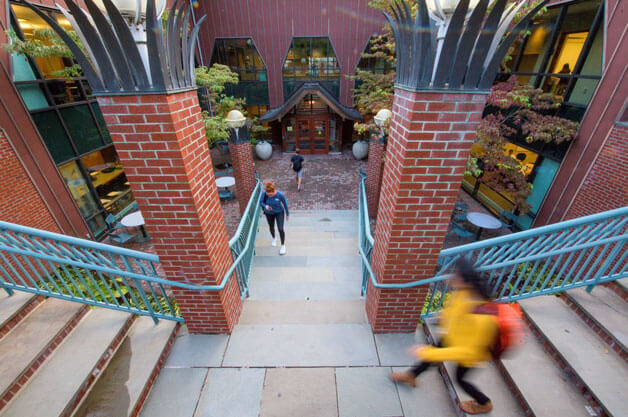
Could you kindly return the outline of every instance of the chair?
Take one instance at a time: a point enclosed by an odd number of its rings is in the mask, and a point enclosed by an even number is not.
[[[502,221],[503,228],[504,227],[512,230],[515,227],[518,216],[511,212],[504,210],[502,210],[500,214],[502,218],[503,218],[507,221],[506,222]]]
[[[116,230],[125,229],[127,228],[119,223],[118,222],[116,217],[112,214],[108,214],[108,215],[105,219],[107,226],[110,230]]]
[[[116,243],[122,245],[135,238],[137,236],[123,232],[117,233],[109,232],[108,235],[109,239],[111,243]]]
[[[233,174],[233,168],[227,168],[227,169],[219,171],[216,171],[214,175],[215,177],[216,178],[228,176],[232,176]]]
[[[460,221],[466,221],[467,217],[466,218],[467,214],[468,206],[466,203],[457,203],[454,205],[453,214],[452,216],[455,220]]]
[[[219,190],[219,197],[221,201],[225,201],[235,199],[235,195],[229,190]]]
[[[136,236],[119,230],[126,229],[127,227],[118,223],[116,217],[112,214],[110,214],[104,219],[108,229],[108,235],[110,243],[116,243],[122,245],[135,238]],[[117,234],[116,231],[120,231]]]
[[[474,236],[474,233],[471,232],[466,229],[461,225],[457,223],[453,222],[452,221],[452,226],[451,230],[458,236],[459,240],[469,238]]]

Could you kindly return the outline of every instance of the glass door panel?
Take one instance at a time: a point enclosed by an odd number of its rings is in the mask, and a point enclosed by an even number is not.
[[[302,152],[306,153],[310,153],[312,146],[310,124],[310,120],[302,119],[297,121],[297,145]]]
[[[294,152],[296,147],[295,119],[291,118],[286,121],[285,129],[284,142],[285,152]]]
[[[312,135],[314,151],[316,153],[327,153],[328,149],[327,120],[313,120],[313,135]]]

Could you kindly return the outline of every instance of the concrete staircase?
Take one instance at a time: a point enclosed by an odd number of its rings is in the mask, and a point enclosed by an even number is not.
[[[180,335],[142,411],[142,416],[218,417],[293,416],[305,417],[464,416],[457,404],[467,398],[455,383],[451,363],[423,374],[416,389],[396,385],[388,379],[389,372],[405,370],[414,361],[406,353],[407,347],[434,337],[434,328],[428,323],[413,334],[372,335],[364,311],[364,299],[360,297],[360,259],[357,254],[357,211],[295,211],[287,226],[287,256],[278,256],[279,247],[272,247],[264,218],[260,222],[254,266],[250,280],[250,298],[245,301],[240,321],[231,335]],[[625,395],[628,378],[626,361],[627,317],[626,291],[620,282],[612,288],[598,287],[590,295],[580,288],[561,297],[545,296],[521,301],[530,330],[526,345],[513,354],[473,372],[471,378],[492,398],[495,408],[488,416],[501,417],[533,416],[540,417],[628,416]]]
[[[162,321],[155,326],[151,318],[134,316],[112,310],[89,307],[81,304],[16,292],[11,298],[2,291],[0,298],[0,416],[7,417],[46,416],[134,416],[138,414],[174,338],[177,327],[174,322]]]

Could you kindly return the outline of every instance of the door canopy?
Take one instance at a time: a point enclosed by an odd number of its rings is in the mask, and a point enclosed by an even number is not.
[[[358,111],[352,108],[343,105],[325,88],[317,82],[306,82],[291,94],[282,105],[271,109],[258,119],[261,122],[268,122],[276,120],[280,120],[296,106],[309,94],[315,94],[338,115],[344,120],[347,119],[357,121],[362,120],[362,117]]]

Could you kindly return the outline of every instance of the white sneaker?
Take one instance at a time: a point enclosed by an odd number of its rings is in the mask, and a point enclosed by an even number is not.
[[[273,238],[271,244],[271,246],[276,247],[277,245],[277,239],[275,238]]]
[[[285,245],[281,245],[279,253],[281,255],[285,255],[286,253],[286,247]]]

